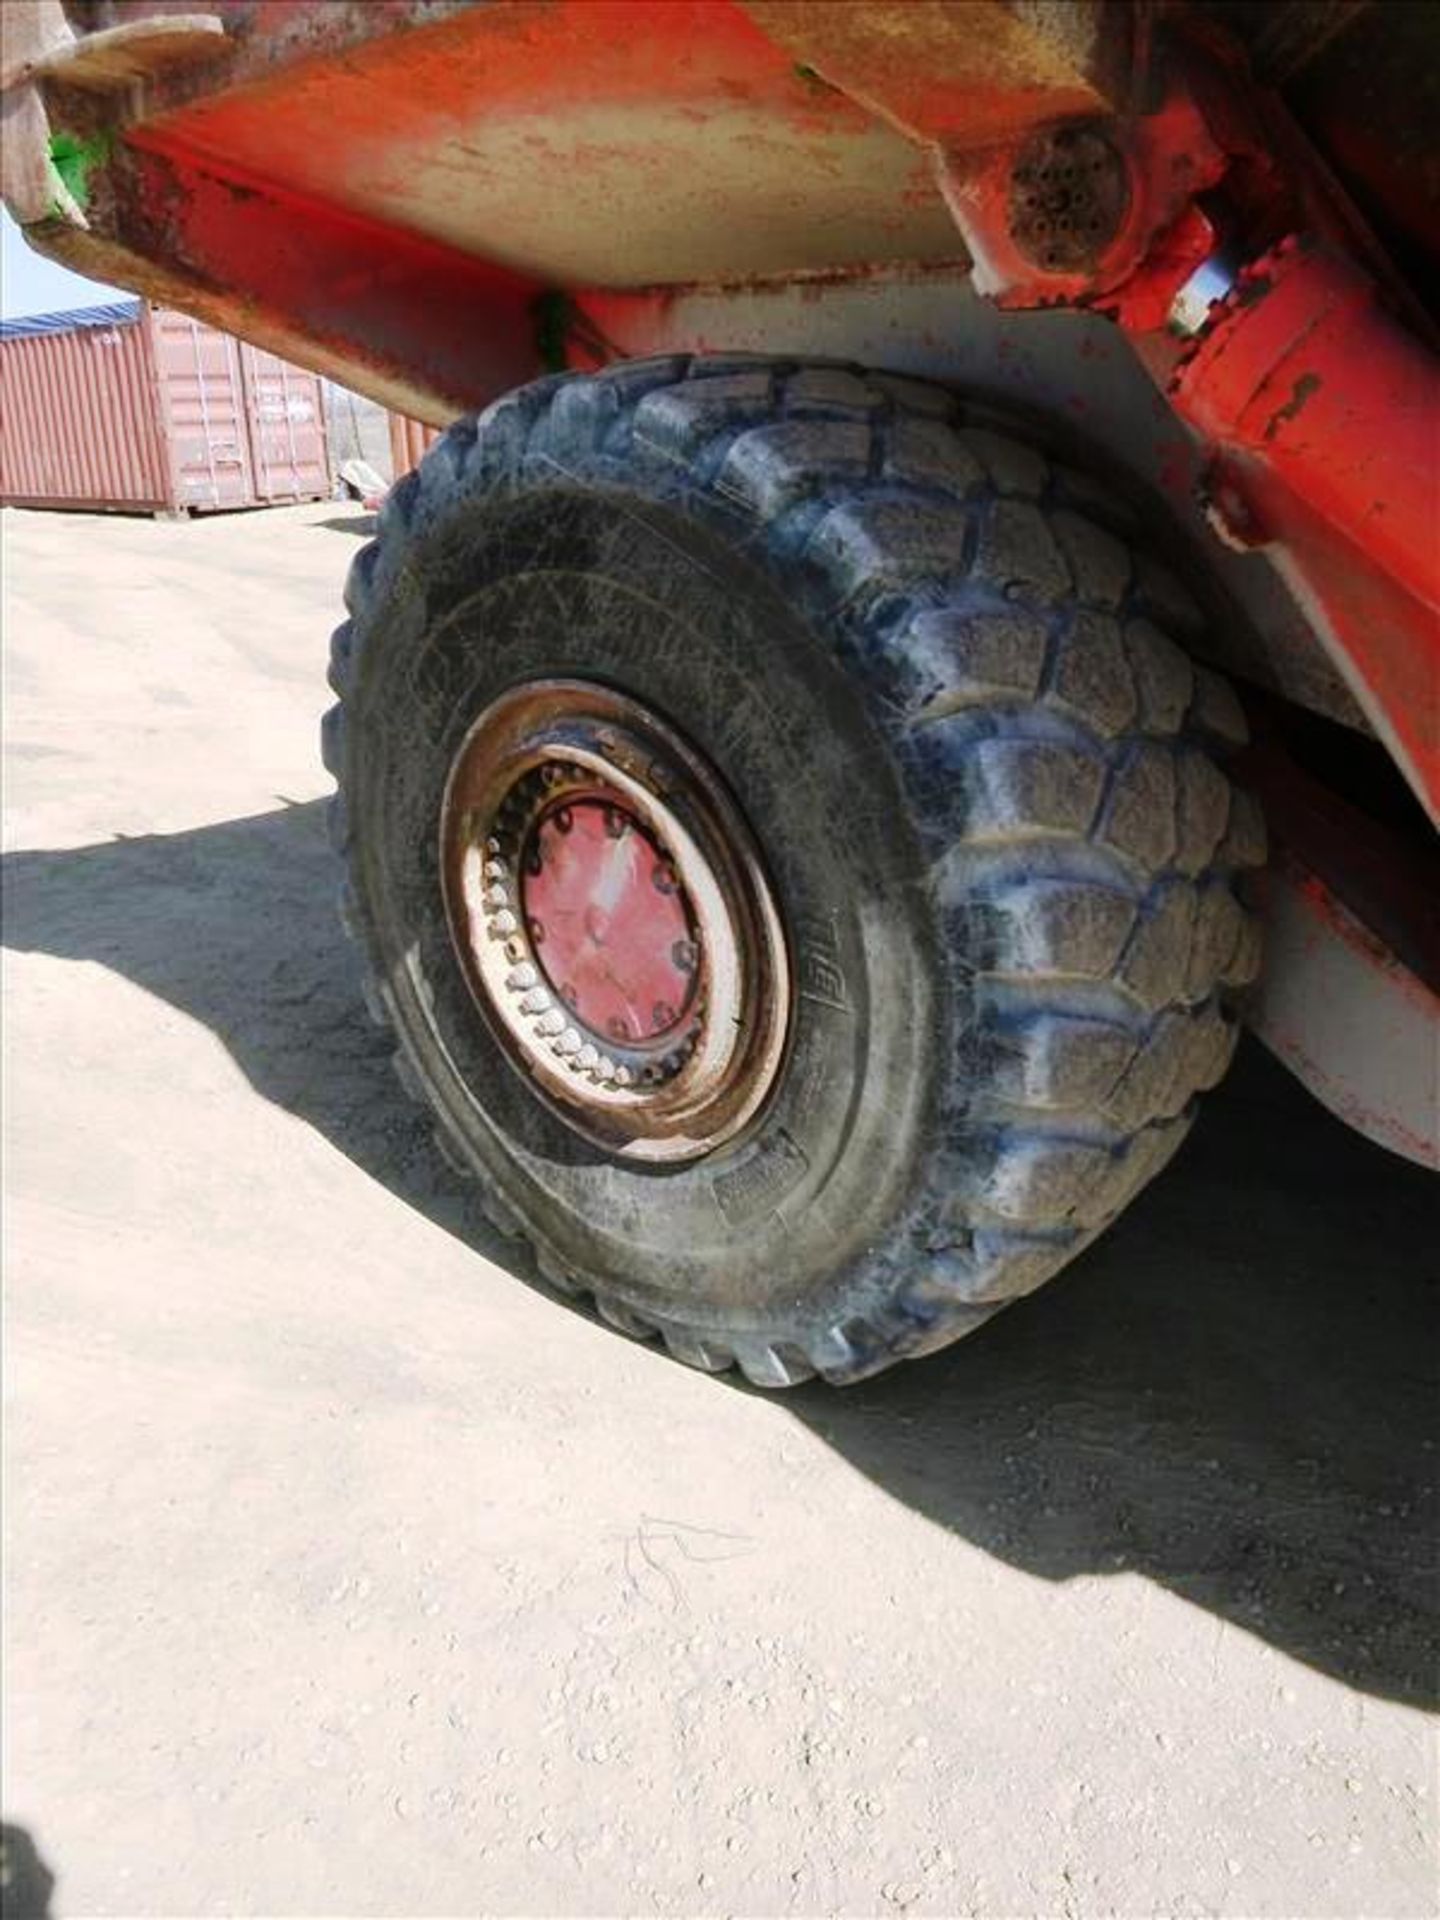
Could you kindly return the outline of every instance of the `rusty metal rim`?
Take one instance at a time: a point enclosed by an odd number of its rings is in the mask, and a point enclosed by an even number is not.
[[[718,774],[672,727],[638,701],[594,682],[554,678],[523,683],[499,697],[471,724],[454,757],[442,801],[440,827],[442,889],[452,944],[479,1010],[510,1060],[572,1128],[623,1158],[672,1163],[697,1159],[733,1139],[754,1119],[775,1083],[784,1054],[791,1000],[790,970],[781,919],[755,841]],[[601,801],[634,820],[674,868],[697,951],[698,979],[678,1032],[667,1030],[651,1043],[620,1044],[586,1027],[554,992],[523,909],[524,861],[538,824],[563,800]]]

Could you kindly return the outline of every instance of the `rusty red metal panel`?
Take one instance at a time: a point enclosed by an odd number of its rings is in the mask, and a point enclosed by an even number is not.
[[[1371,1140],[1426,1167],[1440,1169],[1440,998],[1317,876],[1283,847],[1267,877],[1264,923],[1267,964],[1246,1022],[1323,1104]]]
[[[234,339],[183,314],[153,309],[149,318],[158,378],[158,399],[165,428],[174,499],[182,506],[198,510],[236,508],[253,504],[257,498],[249,454],[244,399],[239,370],[239,345]]]
[[[240,363],[254,492],[259,502],[298,501],[325,497],[331,488],[320,378],[266,351],[236,342]]]
[[[138,302],[125,318],[119,309],[106,309],[107,322],[0,338],[0,396],[4,405],[0,430],[0,500],[18,505],[161,510],[177,504],[165,438],[158,416],[152,341]]]
[[[1140,430],[1160,464],[1176,473],[1194,466],[1179,410],[1206,430],[1206,483],[1225,535],[1264,551],[1289,628],[1298,605],[1310,628],[1286,687],[1337,676],[1434,806],[1440,794],[1432,488],[1403,478],[1421,472],[1424,329],[1313,155],[1247,78],[1243,51],[1209,9],[1121,7],[1095,0],[564,0],[213,0],[220,32],[197,55],[116,93],[80,83],[106,47],[66,49],[65,79],[46,53],[9,103],[20,160],[37,165],[47,198],[22,215],[41,249],[316,367],[406,413],[437,422],[555,361],[555,312],[654,302],[674,347],[738,345],[734,338],[685,332],[678,318],[715,293],[786,281],[807,295],[840,276],[974,267],[981,286],[1005,303],[1091,303],[1117,315],[1162,388],[1186,350],[1166,322],[1192,339],[1201,322],[1175,313],[1202,269],[1228,281],[1294,231],[1355,257],[1422,343],[1405,343],[1377,304],[1337,302],[1310,337],[1254,371],[1254,408],[1235,380],[1258,333],[1278,333],[1286,298],[1228,317]],[[876,357],[944,360],[975,314],[956,308],[918,339],[889,314]],[[77,177],[83,208],[46,162],[45,133],[100,156]],[[70,10],[78,25],[135,23],[164,0],[102,0]],[[1277,651],[1265,629],[1236,639],[1242,668]],[[1323,382],[1266,402],[1290,362]],[[1077,383],[1073,411],[1094,423],[1089,378]]]
[[[1434,816],[1440,819],[1440,369],[1428,348],[1385,313],[1373,281],[1331,251],[1290,239],[1247,271],[1171,384],[1179,411],[1216,449],[1207,482],[1218,526],[1239,545],[1266,549],[1308,602],[1307,609],[1375,725]]]
[[[1440,373],[1429,350],[1383,313],[1374,283],[1334,253],[1292,238],[1240,276],[1239,285],[1174,381],[1171,393],[1187,418],[1214,442],[1263,457],[1275,472],[1403,586],[1433,607],[1440,607]]]
[[[1237,762],[1237,772],[1264,806],[1273,857],[1264,881],[1266,964],[1262,980],[1246,1007],[1245,1020],[1322,1102],[1371,1139],[1426,1166],[1440,1165],[1440,854],[1433,842],[1392,821],[1363,811],[1295,763],[1259,706],[1252,711],[1261,738]]]
[[[0,497],[12,504],[146,511],[235,509],[276,501],[324,498],[331,487],[318,379],[184,314],[135,303],[51,317],[30,332],[24,322],[0,341],[0,387],[5,410],[0,438]]]
[[[389,429],[392,464],[392,481],[398,480],[418,465],[426,452],[439,436],[441,430],[398,413],[390,412]]]

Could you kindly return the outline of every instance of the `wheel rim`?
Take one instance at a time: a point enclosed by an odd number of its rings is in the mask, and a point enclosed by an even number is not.
[[[738,1135],[756,1116],[775,1082],[783,1056],[790,1006],[790,973],[781,923],[757,847],[716,772],[674,729],[637,701],[596,684],[550,679],[515,687],[487,708],[468,731],[452,764],[441,811],[441,871],[451,940],[479,1009],[511,1062],[574,1130],[625,1158],[672,1162],[698,1158]]]

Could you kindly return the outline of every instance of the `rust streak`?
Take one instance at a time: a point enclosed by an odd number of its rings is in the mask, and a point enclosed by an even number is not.
[[[1275,439],[1283,423],[1297,419],[1315,393],[1321,389],[1322,381],[1318,374],[1312,372],[1301,375],[1294,383],[1290,399],[1272,415],[1264,431],[1264,439],[1269,442]]]

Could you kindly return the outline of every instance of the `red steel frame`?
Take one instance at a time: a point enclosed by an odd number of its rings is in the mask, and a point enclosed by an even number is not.
[[[567,284],[314,189],[317,142],[336,151],[341,177],[367,154],[393,154],[397,171],[462,123],[478,88],[491,115],[531,123],[538,141],[567,114],[623,113],[638,129],[623,141],[577,148],[598,172],[659,167],[644,131],[658,104],[713,122],[716,98],[807,149],[871,125],[914,146],[912,202],[938,190],[978,286],[1003,306],[1086,306],[1110,313],[1135,341],[1177,413],[1210,446],[1213,516],[1224,537],[1269,551],[1361,706],[1433,813],[1440,805],[1440,570],[1434,454],[1440,409],[1434,353],[1392,315],[1397,288],[1376,283],[1377,252],[1327,175],[1208,27],[1152,45],[1148,12],[1086,4],[1021,12],[991,0],[531,0],[220,0],[203,16],[169,0],[75,0],[103,26],[76,37],[55,0],[6,7],[7,189],[41,249],[180,305],[348,380],[413,416],[438,422],[536,371],[536,301],[583,304],[591,287]],[[1124,213],[1081,267],[1044,268],[1017,243],[1011,190],[1029,141],[1060,124],[1100,127],[1123,169]],[[1164,329],[1186,280],[1223,245],[1241,247],[1252,263],[1197,343],[1180,353]],[[35,118],[103,151],[82,209],[36,147]],[[513,186],[522,204],[535,189],[522,173]]]
[[[678,348],[728,344],[684,336],[695,295],[742,301],[788,280],[818,307],[863,276],[964,272],[999,307],[1086,310],[1112,319],[1155,379],[1166,429],[1180,422],[1200,449],[1203,502],[1220,541],[1267,555],[1333,666],[1433,817],[1440,817],[1440,383],[1430,323],[1326,168],[1205,11],[940,0],[369,0],[218,0],[201,16],[178,0],[71,0],[79,35],[56,0],[13,0],[3,9],[6,195],[41,251],[210,319],[436,425],[555,363],[596,365],[638,335]],[[1019,186],[1065,163],[1062,136],[1079,138],[1096,182],[1083,245],[1038,246]],[[675,270],[645,242],[650,206],[669,207]],[[80,175],[52,165],[56,132],[80,158]]]

